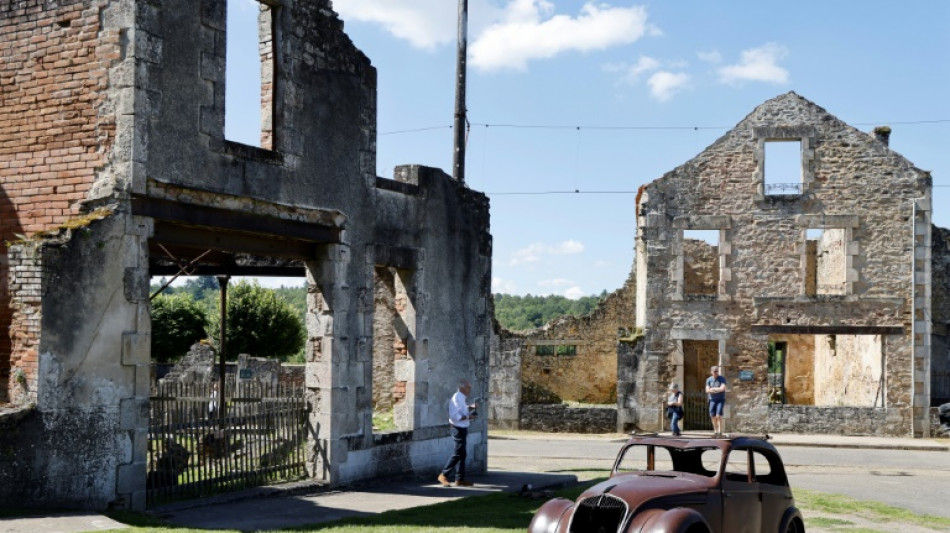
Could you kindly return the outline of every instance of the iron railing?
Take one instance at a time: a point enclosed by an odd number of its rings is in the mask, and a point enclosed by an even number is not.
[[[712,423],[708,411],[707,394],[700,392],[686,392],[684,395],[684,418],[681,422],[683,431],[689,430],[691,431],[704,430],[713,430]]]
[[[147,505],[151,506],[176,500],[194,498],[276,482],[302,479],[306,476],[305,459],[307,408],[302,388],[270,387],[255,384],[241,384],[235,396],[232,383],[225,392],[224,410],[216,392],[209,384],[162,383],[156,386],[150,398],[150,419],[148,437]]]

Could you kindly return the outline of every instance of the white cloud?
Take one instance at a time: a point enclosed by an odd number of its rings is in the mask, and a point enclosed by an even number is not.
[[[712,63],[718,63],[722,61],[722,57],[720,53],[714,49],[710,51],[703,51],[697,52],[697,57],[701,60],[705,62]]]
[[[754,81],[781,84],[787,83],[789,78],[789,72],[776,63],[788,55],[788,48],[776,43],[767,43],[762,46],[745,50],[741,54],[741,58],[738,64],[725,66],[718,69],[720,82],[732,85],[740,85],[746,81]]]
[[[603,260],[597,260],[599,261],[595,261],[594,266],[598,268],[603,268],[607,267],[612,266],[612,262],[607,261]]]
[[[666,71],[660,71],[651,75],[647,82],[650,88],[651,96],[657,100],[664,102],[670,100],[673,94],[683,89],[690,80],[690,76],[684,72],[677,73]]]
[[[544,287],[557,287],[567,285],[574,283],[570,280],[561,278],[556,279],[544,280],[539,281],[537,285]]]
[[[584,245],[580,241],[569,240],[553,245],[549,245],[541,243],[535,243],[528,246],[513,253],[509,265],[513,266],[541,261],[543,255],[560,255],[581,253],[584,249]]]
[[[404,39],[417,48],[431,49],[442,44],[455,43],[457,38],[458,3],[444,0],[334,0],[333,5],[334,9],[344,21],[352,20],[378,24],[397,38]],[[474,30],[485,27],[500,16],[502,11],[490,4],[488,0],[472,0],[469,7],[469,35]]]
[[[501,278],[497,277],[492,277],[492,293],[498,293],[511,294],[516,293],[517,289],[516,283],[510,280],[505,280]]]
[[[641,55],[635,64],[631,65],[621,63],[619,64],[610,64],[604,65],[603,70],[610,72],[617,72],[622,73],[621,79],[625,82],[631,85],[635,85],[639,79],[640,75],[647,72],[653,71],[661,67],[661,63],[659,60],[646,56]]]
[[[546,0],[512,0],[508,5],[501,20],[487,27],[469,47],[470,63],[477,68],[484,70],[509,69],[522,70],[530,60],[550,58],[564,52],[601,50],[614,46],[633,43],[647,34],[656,35],[660,31],[648,24],[646,10],[643,6],[614,7],[607,4],[590,2],[585,3],[576,17],[565,15],[552,15],[554,4]]]
[[[572,300],[576,300],[582,297],[588,295],[578,286],[574,286],[564,291],[563,295],[567,298]]]

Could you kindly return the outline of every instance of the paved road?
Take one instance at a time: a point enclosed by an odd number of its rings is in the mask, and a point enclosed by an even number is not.
[[[785,461],[792,487],[841,494],[862,500],[879,501],[919,513],[950,517],[950,452],[942,451],[862,449],[786,446],[776,443]],[[570,473],[587,469],[609,469],[623,439],[591,437],[580,439],[547,438],[517,439],[491,438],[489,442],[489,465],[490,469],[561,472]]]

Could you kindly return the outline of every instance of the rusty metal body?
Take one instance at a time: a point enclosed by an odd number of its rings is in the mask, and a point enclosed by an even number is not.
[[[699,436],[661,437],[653,435],[633,435],[621,448],[609,479],[588,489],[574,502],[564,499],[550,500],[539,509],[528,528],[531,533],[623,532],[631,533],[804,533],[803,519],[795,504],[780,455],[765,437],[737,436],[714,438]]]

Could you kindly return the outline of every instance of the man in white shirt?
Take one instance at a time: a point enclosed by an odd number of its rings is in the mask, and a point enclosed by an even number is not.
[[[458,390],[452,397],[449,404],[449,421],[455,445],[453,454],[438,477],[438,481],[444,486],[450,486],[449,478],[457,467],[455,486],[471,486],[474,484],[465,480],[465,465],[468,429],[471,421],[476,415],[471,411],[477,408],[476,404],[467,404],[468,396],[471,391],[471,384],[466,380],[461,380],[458,386]]]

